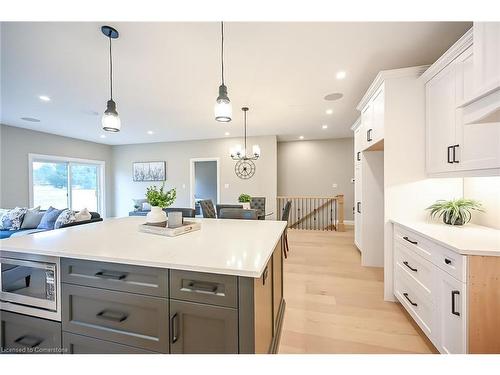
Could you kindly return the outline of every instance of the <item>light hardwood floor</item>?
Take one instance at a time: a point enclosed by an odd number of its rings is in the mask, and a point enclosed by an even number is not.
[[[284,264],[284,296],[287,303],[279,353],[432,353],[436,351],[399,304],[383,301],[383,268],[361,267],[360,262],[360,254],[353,244],[353,227],[347,227],[345,232],[329,232],[294,230],[288,232],[290,253]]]

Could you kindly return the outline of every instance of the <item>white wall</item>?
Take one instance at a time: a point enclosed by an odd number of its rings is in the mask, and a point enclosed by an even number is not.
[[[179,142],[167,142],[146,144],[113,146],[114,185],[114,216],[126,216],[132,209],[132,199],[144,197],[146,187],[152,184],[151,182],[132,182],[132,165],[133,161],[163,160],[167,162],[167,180],[164,185],[168,188],[176,187],[177,191],[177,199],[174,205],[178,207],[190,207],[190,158],[207,158],[216,157],[220,158],[220,169],[221,203],[236,203],[238,196],[242,193],[247,193],[254,196],[266,196],[266,210],[275,212],[277,189],[277,142],[275,136],[248,138],[249,145],[259,143],[262,155],[256,162],[256,171],[254,177],[247,180],[243,180],[236,176],[234,171],[235,163],[229,156],[229,149],[237,143],[241,143],[241,139],[232,138]]]
[[[354,192],[354,184],[350,181],[354,176],[354,162],[353,158],[354,138],[342,138],[338,139],[318,140],[309,140],[278,143],[278,196],[333,196],[339,194],[344,194],[344,212],[346,220],[353,220]],[[338,185],[336,189],[332,187],[333,183]]]
[[[500,229],[500,176],[493,176],[491,177],[474,177],[464,178],[464,197],[467,198],[475,199],[481,202],[485,211],[484,213],[478,212],[473,212],[471,222],[475,224],[482,225],[498,229]]]
[[[112,150],[111,146],[65,137],[4,125],[0,125],[1,133],[1,146],[0,163],[1,167],[0,182],[1,188],[0,207],[11,208],[17,206],[29,206],[29,187],[28,154],[33,153],[104,161],[106,175],[105,188],[106,192],[105,197],[106,213],[108,217],[112,211],[113,174],[112,167]]]

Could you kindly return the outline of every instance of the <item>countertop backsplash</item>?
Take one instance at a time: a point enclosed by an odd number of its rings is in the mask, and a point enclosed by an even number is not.
[[[473,213],[471,222],[475,224],[500,229],[500,176],[493,176],[491,177],[470,177],[464,178],[464,183],[463,187],[464,191],[464,197],[478,200],[483,204],[485,212],[484,213],[478,212]]]

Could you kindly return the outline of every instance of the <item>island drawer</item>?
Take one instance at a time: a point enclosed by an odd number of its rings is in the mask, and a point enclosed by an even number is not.
[[[63,354],[155,354],[157,353],[142,349],[111,342],[66,332],[63,332],[62,340],[64,349]]]
[[[165,269],[119,264],[106,262],[99,262],[64,258],[61,259],[62,277],[62,282],[73,284],[134,293],[163,297],[168,297],[168,271]]]
[[[0,343],[1,351],[5,353],[14,354],[18,353],[47,354],[60,354],[61,342],[61,323],[53,321],[37,318],[9,312],[1,311]]]
[[[170,270],[170,298],[175,299],[235,308],[237,307],[237,276],[214,274],[186,271]]]
[[[168,353],[169,344],[168,305],[168,299],[154,297],[68,284],[62,284],[62,323],[63,331],[74,333],[153,351]]]

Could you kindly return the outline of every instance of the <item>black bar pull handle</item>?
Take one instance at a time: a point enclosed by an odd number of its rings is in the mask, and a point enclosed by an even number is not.
[[[267,266],[263,272],[263,276],[262,277],[263,281],[263,285],[267,284],[266,283],[266,281],[268,277],[268,268]]]
[[[120,323],[124,321],[128,318],[128,314],[121,312],[114,311],[110,310],[103,310],[95,315],[99,318],[101,319]]]
[[[356,209],[359,214],[361,214],[361,202],[357,202]]]
[[[451,291],[451,300],[452,298],[451,305],[451,310],[452,314],[457,315],[455,316],[460,316],[460,312],[456,311],[455,300],[455,296],[460,295],[460,291],[456,290],[452,290],[454,291]]]
[[[44,340],[41,338],[29,335],[24,335],[14,340],[14,342],[24,347],[30,348],[34,348],[40,345]]]
[[[447,149],[447,163],[448,163],[452,164],[453,162],[452,157],[451,159],[451,155],[450,153],[453,148],[453,146],[448,146]]]
[[[403,295],[410,303],[412,305],[416,307],[418,306],[418,304],[413,302],[408,296],[408,293],[403,293]]]
[[[215,294],[217,293],[218,286],[217,284],[192,281],[189,284],[189,288],[193,291],[197,292]]]
[[[411,244],[417,245],[418,243],[417,241],[413,241],[411,240],[406,236],[405,236],[402,238],[408,242],[413,243]]]
[[[445,263],[448,265],[450,265],[452,262],[453,261],[447,258],[445,258]]]
[[[418,269],[412,267],[412,265],[411,267],[407,261],[404,261],[403,264],[412,271],[414,272],[418,272]]]
[[[127,277],[127,273],[118,272],[112,271],[103,270],[96,273],[95,272],[95,276],[103,279],[122,280],[126,278]]]
[[[370,142],[373,140],[371,136],[372,130],[374,129],[368,129],[367,132],[367,141]]]
[[[359,150],[357,153],[357,158],[356,156],[357,161],[361,161],[360,154]]]
[[[171,321],[172,340],[172,344],[176,343],[178,340],[178,314],[176,313],[172,316]]]
[[[458,144],[455,145],[450,147],[452,147],[452,152],[453,156],[452,161],[454,163],[459,163],[459,160],[457,160],[456,155],[456,148],[460,147],[459,146]]]

